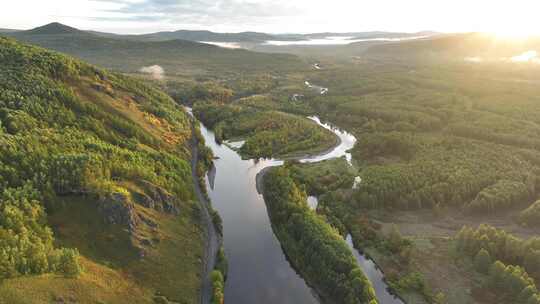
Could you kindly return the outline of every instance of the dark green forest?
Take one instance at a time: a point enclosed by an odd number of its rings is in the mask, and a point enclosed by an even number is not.
[[[485,285],[500,297],[514,303],[525,303],[529,304],[540,303],[540,294],[535,283],[535,278],[538,279],[540,275],[540,238],[532,238],[528,240],[519,239],[506,232],[487,225],[482,225],[475,230],[465,226],[456,236],[457,249],[474,259],[474,264],[477,271],[487,275]]]
[[[264,196],[272,222],[273,228],[290,261],[302,273],[308,284],[313,285],[318,292],[329,303],[377,303],[373,288],[356,261],[341,235],[323,219],[310,210],[306,202],[306,195],[291,178],[290,173],[286,167],[272,169],[264,175]]]

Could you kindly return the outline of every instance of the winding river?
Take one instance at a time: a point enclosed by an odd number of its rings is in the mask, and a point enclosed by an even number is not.
[[[279,242],[273,232],[262,195],[257,191],[256,180],[257,174],[266,168],[283,164],[283,160],[242,160],[239,154],[226,145],[216,144],[214,133],[201,124],[201,132],[208,146],[217,158],[214,162],[214,167],[207,179],[208,192],[214,208],[218,211],[223,221],[224,245],[229,264],[229,269],[225,289],[225,302],[237,304],[277,304],[299,304],[319,302],[315,293],[297,273],[287,261]],[[308,117],[321,126],[334,132],[341,140],[339,145],[322,154],[303,158],[300,162],[316,162],[328,159],[345,156],[350,164],[351,156],[347,151],[354,146],[356,139],[353,135],[321,122],[318,117]],[[368,274],[378,271],[373,263],[359,262],[364,271],[371,278],[379,299],[387,299],[378,292],[386,292],[386,285],[381,276],[375,278]],[[380,304],[391,304],[398,303],[384,300]],[[364,257],[353,249],[355,256]]]

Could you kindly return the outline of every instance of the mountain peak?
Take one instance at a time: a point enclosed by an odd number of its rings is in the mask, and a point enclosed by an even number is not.
[[[24,32],[28,34],[39,35],[55,35],[64,34],[87,33],[85,32],[77,29],[57,22],[53,22],[27,31]]]

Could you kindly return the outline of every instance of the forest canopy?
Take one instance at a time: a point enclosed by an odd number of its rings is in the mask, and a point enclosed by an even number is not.
[[[47,223],[47,214],[61,207],[57,198],[67,195],[81,195],[102,198],[112,193],[125,192],[122,182],[143,180],[165,189],[183,201],[194,198],[186,144],[191,132],[188,116],[164,93],[131,78],[102,70],[58,53],[18,43],[14,40],[0,37],[0,136],[0,278],[8,278],[21,275],[57,272],[67,275],[77,275],[81,270],[78,264],[78,253],[76,249],[57,247],[52,231]]]

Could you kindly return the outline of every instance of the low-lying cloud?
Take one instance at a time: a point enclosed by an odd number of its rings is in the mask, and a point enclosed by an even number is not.
[[[511,57],[511,61],[516,62],[532,62],[539,63],[540,61],[538,54],[536,51],[528,51],[513,57]]]
[[[165,72],[163,68],[161,66],[157,65],[151,65],[153,66],[142,67],[139,71],[139,72],[147,74],[150,74],[152,78],[158,80],[162,80],[164,77]]]

